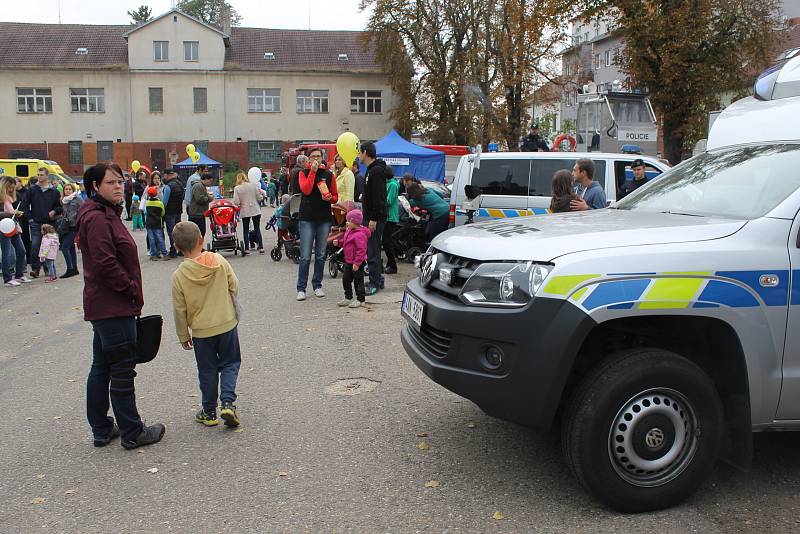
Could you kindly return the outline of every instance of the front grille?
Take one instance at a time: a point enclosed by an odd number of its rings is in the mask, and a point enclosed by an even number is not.
[[[407,328],[411,338],[422,348],[428,353],[440,359],[446,357],[450,349],[452,339],[452,335],[444,331],[436,329],[424,323],[420,331],[415,330],[412,326],[408,325]]]
[[[430,284],[430,289],[438,293],[451,299],[457,300],[460,290],[481,263],[480,261],[441,252],[439,253],[444,256],[444,260],[438,267],[447,266],[454,268],[454,278],[450,286],[440,281],[437,276]]]

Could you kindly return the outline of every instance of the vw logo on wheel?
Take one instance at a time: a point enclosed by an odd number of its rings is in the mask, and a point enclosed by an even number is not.
[[[645,438],[645,442],[648,447],[652,449],[657,449],[661,447],[664,442],[664,432],[659,428],[656,427],[651,429],[646,433]]]
[[[423,287],[428,287],[436,274],[438,259],[438,254],[424,254],[420,260],[420,282]]]

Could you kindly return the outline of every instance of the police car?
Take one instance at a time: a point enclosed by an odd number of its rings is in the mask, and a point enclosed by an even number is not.
[[[752,431],[800,430],[800,129],[800,78],[800,56],[763,75],[756,85],[756,96],[736,102],[721,114],[711,130],[707,151],[677,166],[607,209],[464,225],[441,234],[419,260],[418,276],[407,285],[403,301],[402,345],[415,364],[435,382],[476,403],[486,414],[540,429],[560,419],[565,460],[578,480],[597,499],[618,511],[635,512],[666,508],[683,500],[703,483],[721,455],[746,468],[752,453]]]

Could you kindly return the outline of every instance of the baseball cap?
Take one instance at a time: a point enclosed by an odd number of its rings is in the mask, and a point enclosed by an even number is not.
[[[645,164],[643,160],[639,158],[637,158],[632,162],[631,167],[632,168],[638,167],[642,166],[642,168]]]
[[[176,171],[173,167],[169,167],[163,170],[164,174],[172,174],[177,173],[177,169]]]

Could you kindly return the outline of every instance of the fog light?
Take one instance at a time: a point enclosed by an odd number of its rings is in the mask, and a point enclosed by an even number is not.
[[[447,285],[451,285],[453,272],[452,268],[446,267],[441,267],[439,270],[439,277],[440,281]]]
[[[499,347],[492,346],[485,347],[481,356],[481,364],[488,370],[494,371],[502,367],[503,363],[503,352]]]

